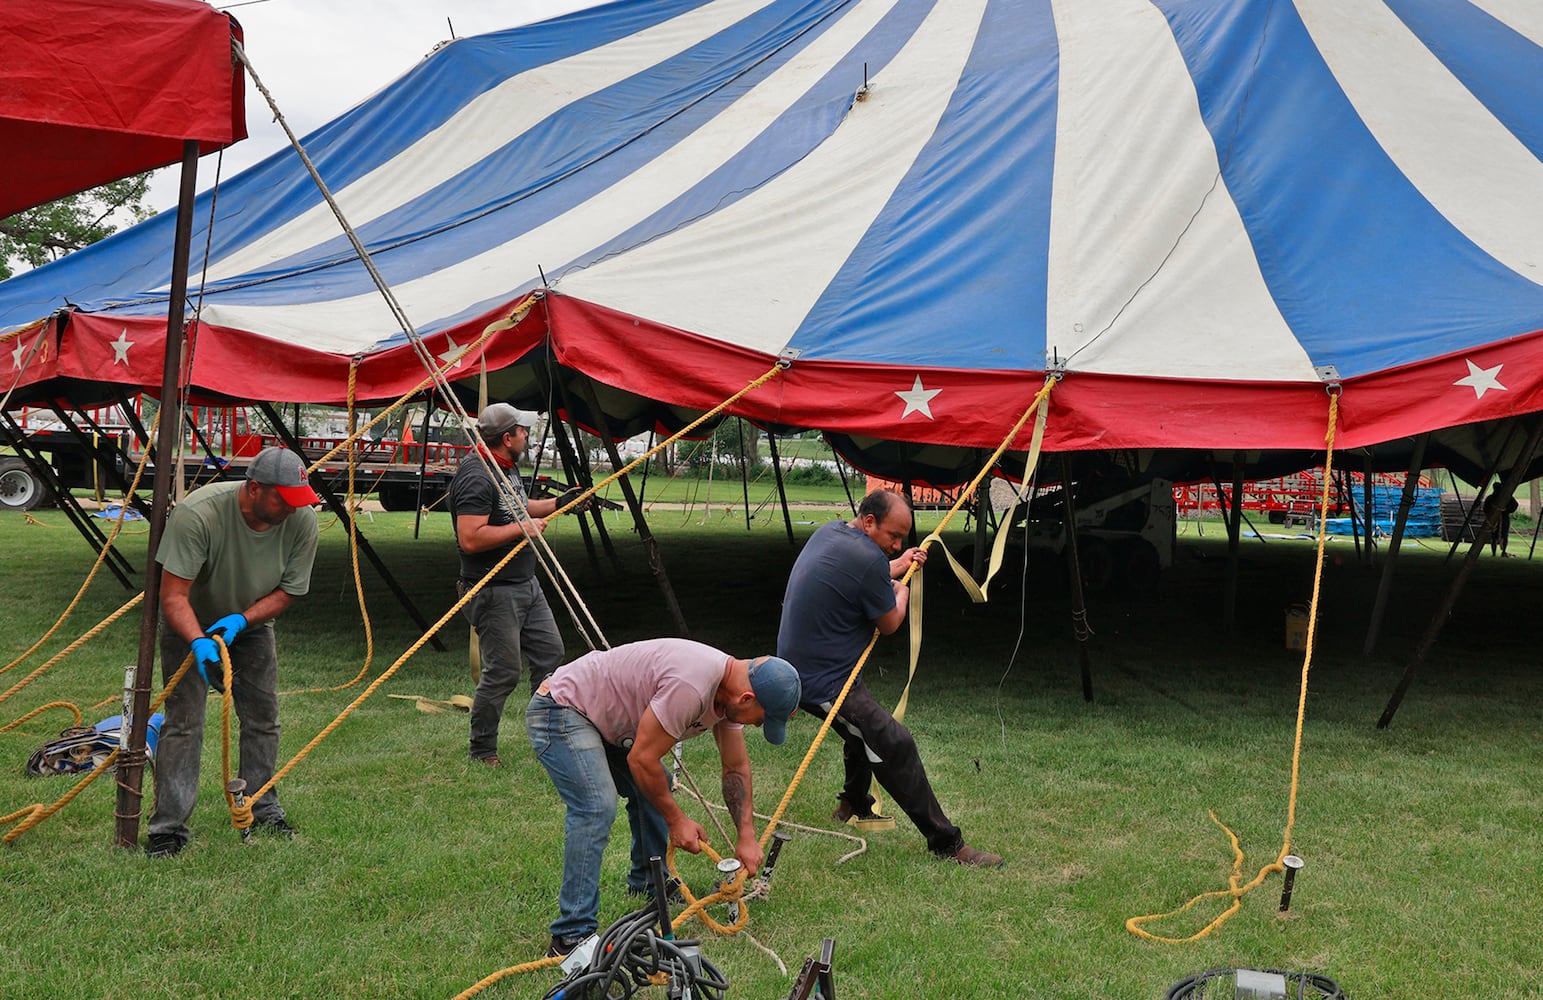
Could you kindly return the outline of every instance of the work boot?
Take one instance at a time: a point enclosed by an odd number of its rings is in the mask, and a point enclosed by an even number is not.
[[[174,834],[164,834],[151,834],[145,849],[147,857],[151,859],[171,858],[177,855],[184,848],[186,841]]]
[[[966,844],[962,844],[958,850],[947,858],[965,867],[974,868],[993,868],[1000,867],[1005,863],[1005,859],[1001,856],[974,848]]]
[[[264,831],[274,836],[290,839],[296,836],[297,830],[283,817],[277,819],[257,820],[249,827],[241,831],[242,841],[250,841],[254,831]]]
[[[582,936],[571,938],[566,938],[553,935],[550,940],[549,948],[546,954],[547,958],[559,958],[569,956],[588,936]]]
[[[472,756],[470,759],[472,763],[484,765],[490,768],[497,768],[502,766],[502,761],[496,753],[485,756]]]

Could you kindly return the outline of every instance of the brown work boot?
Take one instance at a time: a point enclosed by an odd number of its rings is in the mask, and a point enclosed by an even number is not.
[[[1000,867],[1006,862],[1002,856],[983,851],[963,843],[958,850],[949,859],[963,866],[973,868],[993,868]]]
[[[502,766],[501,760],[496,753],[486,756],[470,758],[472,762],[484,765],[491,768],[496,768]]]

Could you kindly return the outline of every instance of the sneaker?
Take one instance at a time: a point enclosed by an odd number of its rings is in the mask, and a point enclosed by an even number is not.
[[[253,825],[241,831],[241,836],[244,841],[249,841],[255,831],[261,830],[275,836],[286,838],[292,838],[297,835],[297,830],[284,818],[254,821]]]
[[[491,768],[497,768],[502,766],[501,760],[496,753],[482,757],[474,756],[470,757],[471,762],[477,764],[481,764]]]
[[[582,936],[571,938],[566,938],[552,935],[546,957],[551,958],[565,958],[576,949],[588,936]]]
[[[1001,867],[1006,860],[1001,856],[980,850],[964,844],[948,858],[964,867],[975,868],[992,868]]]
[[[157,859],[174,857],[184,848],[186,841],[174,834],[151,834],[145,849],[148,858]]]

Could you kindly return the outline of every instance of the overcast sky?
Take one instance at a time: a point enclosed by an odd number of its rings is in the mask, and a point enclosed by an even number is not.
[[[464,37],[537,21],[596,4],[596,0],[264,0],[256,3],[214,4],[234,15],[243,26],[247,56],[297,136],[302,137],[357,104],[406,71],[452,35]],[[221,174],[227,178],[289,145],[266,102],[248,79],[246,108],[249,137],[225,150]],[[179,183],[177,167],[159,169],[151,180],[148,205],[157,211],[175,208]],[[210,154],[199,161],[198,188],[203,192],[215,182],[216,158]]]

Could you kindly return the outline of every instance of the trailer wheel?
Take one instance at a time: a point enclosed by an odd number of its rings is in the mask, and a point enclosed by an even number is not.
[[[391,512],[409,511],[413,509],[417,498],[417,492],[415,487],[390,486],[382,486],[378,492],[378,498],[384,510]]]
[[[53,501],[52,491],[36,476],[24,460],[18,457],[0,457],[0,510],[28,511]]]
[[[1153,545],[1144,539],[1139,539],[1122,546],[1122,574],[1124,587],[1131,593],[1140,596],[1150,595],[1157,590],[1162,569],[1159,553]]]

